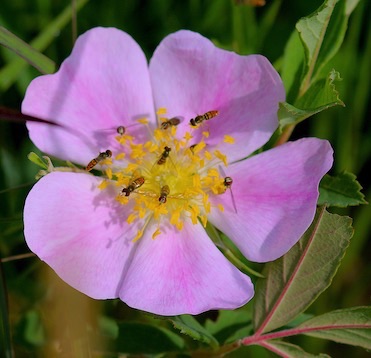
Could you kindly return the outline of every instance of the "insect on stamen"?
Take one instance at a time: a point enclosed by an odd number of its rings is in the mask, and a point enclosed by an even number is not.
[[[193,117],[190,121],[190,125],[194,126],[194,127],[199,125],[204,121],[209,120],[215,117],[219,114],[219,111],[215,110],[211,111],[209,111],[202,115],[199,115],[194,118]]]
[[[237,214],[237,209],[235,199],[232,190],[233,179],[231,177],[227,176],[226,175],[222,167],[220,166],[219,165],[219,169],[221,173],[224,177],[223,184],[225,186],[225,190],[229,189],[230,190],[232,203],[236,214]]]
[[[125,196],[129,196],[133,191],[139,188],[143,185],[145,181],[144,177],[139,177],[130,182],[130,183],[126,188],[122,189],[122,194],[125,194]]]
[[[166,160],[169,156],[171,149],[172,148],[170,148],[166,146],[165,145],[164,150],[157,162],[158,165],[162,165],[165,164]]]
[[[101,152],[97,157],[91,160],[88,164],[85,169],[87,171],[91,171],[97,164],[103,160],[111,157],[112,155],[112,154],[111,150],[106,150],[105,152]]]
[[[169,195],[170,191],[170,189],[168,185],[164,185],[161,189],[160,198],[159,196],[159,201],[162,205],[163,204],[167,202],[167,196]]]
[[[180,119],[176,117],[173,117],[168,120],[161,123],[161,129],[164,130],[168,129],[169,127],[176,126],[180,123]]]

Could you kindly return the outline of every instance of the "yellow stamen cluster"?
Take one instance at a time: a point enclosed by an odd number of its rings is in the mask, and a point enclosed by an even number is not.
[[[221,194],[226,191],[223,178],[217,167],[221,165],[227,166],[227,157],[218,150],[209,151],[205,140],[209,135],[209,131],[203,131],[201,140],[197,144],[192,144],[193,132],[201,129],[193,127],[180,139],[176,137],[177,126],[170,126],[165,129],[161,128],[161,123],[169,120],[163,116],[167,113],[164,109],[160,109],[157,113],[160,125],[153,133],[153,139],[144,143],[136,143],[134,138],[128,133],[115,137],[126,153],[114,153],[114,159],[127,161],[125,168],[118,168],[113,165],[106,165],[105,173],[110,182],[120,189],[116,198],[123,206],[131,202],[135,203],[131,207],[131,211],[126,220],[129,225],[141,219],[144,223],[133,241],[140,239],[148,225],[153,220],[157,222],[157,228],[152,234],[152,239],[161,234],[161,223],[165,221],[182,231],[186,217],[194,224],[201,222],[206,227],[208,214],[211,212],[210,195]],[[235,140],[227,134],[223,141],[232,144]],[[103,190],[108,186],[108,180],[104,180],[99,188]],[[219,203],[217,208],[223,212],[224,208]],[[143,125],[147,122],[142,121]]]

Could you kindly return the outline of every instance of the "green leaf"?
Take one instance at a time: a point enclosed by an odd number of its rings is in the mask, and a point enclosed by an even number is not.
[[[30,46],[34,49],[38,51],[42,51],[46,49],[55,39],[55,35],[59,33],[63,27],[67,25],[71,19],[71,5],[69,5],[48,25],[42,33],[38,35],[35,39],[30,42]],[[18,77],[22,75],[22,70],[27,66],[27,62],[23,61],[21,58],[17,58],[0,70],[0,91],[5,91],[16,81]],[[75,7],[77,11],[90,0],[76,0]]]
[[[371,307],[353,307],[353,308],[337,310],[315,317],[303,323],[296,328],[300,330],[309,330],[309,332],[304,332],[303,334],[319,338],[330,340],[341,343],[362,347],[371,351]]]
[[[315,69],[322,45],[323,45],[327,29],[336,4],[339,0],[326,0],[315,12],[308,16],[303,18],[295,25],[305,49],[305,63],[306,67],[304,80],[303,80],[299,96],[304,93],[310,85],[311,81],[315,74]]]
[[[247,336],[251,333],[252,329],[251,320],[250,314],[245,310],[240,310],[229,311],[231,310],[220,310],[216,321],[211,320],[207,320],[205,324],[205,329],[213,335],[219,342],[223,343],[227,341],[232,342]],[[237,337],[236,332],[239,332]]]
[[[302,78],[304,75],[304,49],[297,31],[293,31],[286,45],[284,52],[282,64],[282,71],[281,76],[286,90],[287,96],[287,101],[294,103],[297,97],[301,83]]]
[[[292,105],[286,102],[279,103],[279,107],[278,116],[280,124],[280,130],[287,125],[295,125],[315,114],[337,105],[345,105],[339,97],[339,94],[335,87],[334,81],[340,81],[340,76],[338,72],[332,70],[326,79],[322,79],[314,83],[306,93],[300,99],[295,106]]]
[[[31,310],[26,313],[24,318],[25,322],[24,323],[24,340],[28,343],[35,346],[40,346],[45,343],[46,339],[45,338],[45,333],[42,320],[40,316],[40,313],[35,310]]]
[[[170,320],[176,329],[180,330],[180,332],[185,334],[196,340],[207,344],[214,348],[218,348],[219,344],[215,337],[196,320],[193,316],[189,315],[182,315],[180,316],[175,316],[170,318]]]
[[[283,59],[282,70],[282,78],[286,88],[288,101],[297,105],[296,99],[304,94],[313,83],[322,78],[321,71],[329,62],[338,51],[343,42],[347,27],[348,20],[350,15],[356,6],[357,0],[351,1],[326,0],[317,10],[310,15],[299,20],[296,26],[296,31],[293,32],[286,46]]]
[[[286,254],[281,258],[273,262],[266,264],[263,274],[266,278],[257,280],[256,291],[254,299],[253,321],[257,334],[270,331],[283,326],[305,310],[330,284],[344,255],[353,232],[351,225],[351,218],[344,217],[326,212],[325,208],[321,207],[317,211],[314,221],[298,243]]]
[[[0,25],[0,44],[6,47],[21,57],[37,69],[44,74],[53,73],[55,69],[55,63],[47,57],[33,48],[15,35]]]
[[[279,340],[271,340],[261,345],[270,350],[278,355],[282,357],[289,358],[316,358],[314,357],[323,358],[331,358],[326,354],[322,354],[316,355],[305,352],[302,348],[293,344]]]
[[[48,169],[48,164],[39,157],[36,153],[32,152],[31,151],[28,155],[28,159],[33,163],[37,165],[43,169],[46,170]]]
[[[349,206],[353,206],[363,204],[368,204],[364,196],[361,192],[362,187],[356,179],[355,175],[351,173],[344,172],[335,176],[325,175],[321,181],[319,188],[320,196],[318,202],[319,206],[325,204],[329,206],[345,207]]]
[[[295,104],[298,107],[307,110],[315,110],[319,112],[334,106],[339,105],[344,106],[343,101],[339,97],[339,93],[335,86],[335,82],[342,80],[339,73],[333,69],[330,72],[327,77],[314,82],[306,92]]]
[[[119,323],[119,335],[116,341],[116,346],[120,353],[135,354],[157,354],[167,352],[178,352],[184,349],[184,342],[182,338],[165,328],[141,323],[131,322]]]

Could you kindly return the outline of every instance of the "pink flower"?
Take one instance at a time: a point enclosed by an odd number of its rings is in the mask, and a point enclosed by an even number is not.
[[[127,34],[117,29],[95,28],[79,37],[72,52],[56,74],[38,77],[29,85],[22,107],[24,113],[59,122],[64,128],[28,122],[30,137],[37,147],[48,154],[86,166],[94,157],[99,159],[95,168],[103,171],[100,177],[82,169],[64,172],[57,169],[37,182],[27,197],[24,212],[25,237],[30,249],[55,270],[62,279],[81,292],[96,299],[119,298],[132,307],[162,315],[195,314],[212,309],[233,309],[243,305],[253,297],[253,286],[249,277],[243,274],[223,256],[206,233],[204,226],[209,222],[229,236],[248,259],[259,262],[274,260],[287,252],[298,240],[311,223],[315,213],[319,180],[332,166],[332,149],[327,141],[309,138],[289,143],[243,160],[265,144],[277,127],[278,103],[286,98],[280,78],[267,59],[259,55],[243,56],[216,48],[208,39],[189,31],[180,31],[166,37],[157,48],[148,66],[144,55],[137,43]],[[199,118],[191,125],[189,120],[209,112],[207,116]],[[230,190],[227,177],[234,179]],[[103,153],[108,150],[112,151],[112,157]]]

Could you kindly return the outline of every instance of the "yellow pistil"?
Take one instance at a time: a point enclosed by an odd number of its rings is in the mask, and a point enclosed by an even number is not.
[[[106,165],[105,171],[106,179],[100,183],[99,189],[103,190],[112,182],[117,192],[116,201],[122,205],[133,204],[128,207],[127,217],[123,219],[130,225],[140,225],[133,241],[139,240],[150,227],[153,240],[164,232],[165,224],[174,226],[179,231],[183,229],[185,221],[189,220],[194,225],[200,223],[206,227],[208,214],[213,210],[217,209],[223,212],[224,208],[220,203],[211,207],[210,196],[223,194],[227,188],[219,169],[221,165],[227,166],[227,157],[220,150],[213,148],[208,150],[207,139],[210,135],[209,131],[203,131],[197,144],[191,141],[195,136],[197,128],[190,127],[190,131],[186,131],[182,138],[176,137],[178,125],[173,125],[165,130],[159,127],[153,131],[153,137],[145,143],[138,143],[131,135],[126,133],[116,137],[118,143],[126,150],[113,154],[117,162],[113,166],[111,157],[101,162]],[[159,126],[168,120],[165,108],[159,108],[156,113]],[[224,135],[224,142],[234,144],[234,139],[230,135]],[[137,121],[145,126],[149,122],[145,117]],[[118,168],[119,161],[125,159],[126,165],[122,168]]]

